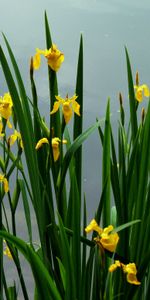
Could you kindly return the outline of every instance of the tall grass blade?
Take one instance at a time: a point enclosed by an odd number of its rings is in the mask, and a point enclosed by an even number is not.
[[[79,103],[80,107],[80,116],[74,114],[74,140],[82,133],[83,119],[83,39],[81,34],[79,53],[78,64],[77,72],[76,87],[76,95],[78,96],[77,101]],[[80,197],[81,195],[81,187],[82,179],[81,181],[82,171],[82,146],[76,151],[75,156],[75,168],[77,181],[79,192]]]
[[[110,224],[110,209],[111,205],[110,200],[110,176],[111,178],[110,165],[111,162],[110,157],[110,141],[111,137],[110,124],[110,101],[108,100],[107,108],[106,112],[105,125],[104,135],[103,148],[103,155],[102,178],[102,188],[104,189],[106,183],[107,181],[107,186],[105,190],[105,194],[104,197],[105,197],[103,209],[103,227],[107,227],[108,224]]]
[[[129,98],[130,114],[131,127],[132,133],[132,137],[133,143],[136,137],[138,127],[137,122],[136,108],[136,104],[134,92],[134,88],[132,76],[132,73],[130,61],[128,53],[127,48],[125,48],[126,58],[127,67],[128,81]]]

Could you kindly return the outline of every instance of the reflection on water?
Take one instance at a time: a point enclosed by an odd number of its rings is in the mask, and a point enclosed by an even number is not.
[[[75,89],[75,78],[80,35],[82,31],[84,42],[84,126],[85,128],[95,122],[96,117],[103,117],[105,112],[107,97],[110,96],[111,102],[112,120],[114,120],[114,127],[118,116],[118,91],[123,93],[125,109],[127,107],[128,97],[126,78],[126,70],[124,45],[126,45],[130,54],[134,74],[139,69],[141,81],[150,84],[149,79],[149,61],[150,45],[149,41],[150,31],[149,17],[150,7],[150,0],[125,0],[45,0],[41,1],[31,0],[15,0],[11,1],[7,0],[5,1],[0,1],[1,16],[0,21],[0,30],[5,33],[13,49],[23,75],[26,87],[29,92],[30,87],[29,76],[29,62],[31,55],[34,55],[36,47],[45,48],[44,21],[44,11],[46,10],[51,28],[53,40],[65,54],[65,62],[60,70],[58,74],[59,92],[63,98],[68,93],[72,95]],[[88,218],[93,217],[96,206],[99,200],[101,181],[100,163],[101,153],[99,138],[98,133],[94,133],[84,145],[84,191],[86,192],[87,204],[89,211]],[[46,65],[43,64],[40,70],[35,75],[41,110],[44,116],[49,110],[49,101],[47,75]],[[0,94],[6,91],[5,83],[0,69]],[[3,40],[1,36],[0,41],[4,46]]]

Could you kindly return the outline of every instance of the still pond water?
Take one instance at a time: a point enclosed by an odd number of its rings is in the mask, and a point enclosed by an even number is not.
[[[140,81],[150,85],[150,0],[49,0],[21,0],[0,0],[0,9],[1,13],[0,22],[0,31],[6,35],[10,43],[19,64],[27,90],[30,91],[29,72],[29,62],[31,55],[34,55],[36,46],[44,50],[45,46],[44,21],[44,11],[46,10],[48,17],[52,35],[52,39],[65,54],[65,61],[58,74],[59,93],[63,98],[68,92],[70,96],[74,93],[77,61],[80,36],[82,32],[84,43],[84,128],[86,128],[95,122],[96,117],[100,118],[104,116],[106,106],[107,98],[111,97],[111,102],[112,122],[117,124],[118,112],[118,92],[121,91],[124,97],[125,105],[127,109],[127,81],[124,45],[128,48],[132,64],[134,74],[138,70],[140,74]],[[101,182],[101,175],[100,166],[101,154],[99,138],[97,133],[94,133],[84,145],[84,190],[87,194],[88,216],[89,219],[93,217],[99,199]],[[40,106],[42,115],[45,116],[49,110],[49,101],[47,85],[46,69],[43,65],[36,75],[35,74],[39,98],[41,102]],[[0,94],[2,95],[7,89],[2,74],[0,70]],[[23,234],[23,226],[20,221],[20,226],[19,233]],[[27,273],[28,284],[30,289],[32,285]],[[1,46],[5,45],[1,36],[0,40]],[[18,218],[22,219],[21,210]],[[13,279],[13,270],[11,275]],[[32,299],[32,291],[30,297]]]

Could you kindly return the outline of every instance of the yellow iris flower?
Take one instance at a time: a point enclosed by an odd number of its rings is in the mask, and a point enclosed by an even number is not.
[[[54,105],[52,111],[51,110],[50,114],[53,114],[57,112],[61,104],[62,106],[62,110],[66,124],[70,121],[71,117],[72,117],[73,111],[79,116],[80,116],[80,106],[76,101],[76,100],[78,96],[74,95],[74,96],[70,98],[69,99],[67,95],[65,99],[64,99],[59,96],[55,96],[55,97],[57,101],[54,102]]]
[[[135,97],[139,103],[140,102],[143,100],[143,96],[148,97],[150,96],[150,91],[147,85],[143,84],[144,85],[136,86],[136,85],[134,86],[135,92]]]
[[[23,150],[23,144],[21,135],[16,129],[13,134],[9,136],[8,141],[9,145],[12,146],[15,142],[17,139],[18,139],[20,143],[20,146]]]
[[[3,97],[0,97],[0,116],[7,120],[8,127],[10,127],[11,129],[12,126],[9,121],[9,118],[12,114],[12,110],[13,104],[12,99],[9,93],[5,93]]]
[[[113,230],[114,229],[112,225],[110,225],[107,227],[103,229],[98,226],[98,225],[94,218],[90,223],[85,229],[86,232],[88,233],[92,231],[96,231],[98,234],[98,235],[95,239],[94,237],[95,242],[99,245],[102,245],[104,249],[105,249],[111,252],[114,252],[118,243],[119,239],[119,237],[117,233],[116,232],[112,233],[111,233]]]
[[[55,44],[54,43],[48,51],[48,49],[44,50],[38,49],[37,47],[36,52],[36,53],[34,57],[33,58],[33,68],[35,69],[39,69],[41,62],[41,57],[39,56],[43,55],[47,60],[47,62],[51,69],[55,71],[58,71],[61,65],[64,60],[64,54],[59,50]]]
[[[0,174],[0,182],[3,183],[5,193],[7,193],[9,191],[9,187],[7,179],[4,175]]]
[[[131,283],[129,284],[139,285],[142,283],[140,282],[139,282],[136,276],[137,275],[137,271],[135,263],[130,263],[126,265],[122,263],[118,260],[116,260],[114,264],[112,264],[109,268],[109,272],[114,272],[119,266],[123,271],[123,272],[127,274],[127,282]]]
[[[53,139],[52,137],[52,143],[53,157],[55,162],[57,161],[60,155],[59,145],[61,142],[64,144],[68,143],[66,142],[68,141],[64,140],[61,141],[58,137],[54,137]],[[41,139],[40,139],[36,145],[35,149],[38,150],[42,145],[46,143],[47,144],[49,144],[49,142],[47,138],[43,138]]]
[[[136,85],[134,85],[135,93],[135,97],[138,102],[141,102],[143,100],[143,96],[148,97],[150,96],[150,92],[149,88],[146,84],[140,85],[139,84],[139,75],[137,71],[136,76]]]

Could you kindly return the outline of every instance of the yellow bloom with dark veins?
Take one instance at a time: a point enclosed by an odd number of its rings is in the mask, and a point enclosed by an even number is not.
[[[37,48],[35,56],[33,58],[33,67],[34,69],[38,69],[40,66],[41,61],[40,56],[40,55],[44,55],[44,56],[47,60],[47,62],[50,67],[53,71],[58,71],[61,65],[64,60],[64,54],[59,50],[55,44],[52,44],[51,48],[49,49],[42,50]]]
[[[0,182],[3,183],[5,193],[7,193],[9,190],[8,180],[7,179],[4,175],[0,174]]]
[[[43,138],[39,140],[36,145],[35,149],[37,150],[42,147],[43,144],[49,144],[49,142],[47,138]]]
[[[61,143],[66,144],[67,142],[66,140],[62,140],[62,141],[57,137],[53,137],[51,143],[52,143],[53,157],[55,162],[57,161],[60,155],[59,144]],[[44,144],[49,144],[49,142],[47,138],[43,138],[41,139],[40,139],[36,145],[35,149],[37,150]]]
[[[114,252],[118,243],[119,239],[119,237],[117,233],[116,232],[112,232],[114,228],[112,227],[114,226],[110,225],[107,227],[103,229],[98,226],[97,222],[93,219],[90,223],[85,229],[86,232],[88,233],[92,231],[92,230],[97,232],[98,234],[98,235],[94,240],[98,245],[103,247],[105,249],[111,252]]]
[[[73,111],[79,116],[80,116],[80,106],[76,100],[78,96],[74,95],[73,97],[69,98],[68,99],[68,94],[65,99],[64,99],[59,96],[55,96],[55,97],[57,101],[54,102],[54,105],[52,111],[51,110],[50,114],[53,114],[57,112],[60,106],[61,104],[62,106],[62,110],[66,124],[70,121],[71,117],[72,117]]]
[[[139,285],[142,283],[140,282],[139,282],[136,276],[137,275],[137,271],[135,263],[130,263],[126,265],[122,263],[118,260],[116,260],[114,264],[112,264],[109,268],[109,272],[114,272],[119,266],[122,269],[125,274],[127,274],[127,282],[131,283],[129,284]]]
[[[23,144],[21,135],[16,129],[13,134],[9,136],[8,140],[8,144],[11,146],[15,143],[17,139],[18,139],[20,143],[20,146],[23,150]]]

